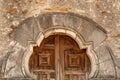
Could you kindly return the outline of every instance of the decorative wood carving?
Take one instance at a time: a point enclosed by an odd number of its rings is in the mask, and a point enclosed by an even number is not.
[[[55,36],[51,36],[43,40],[41,46],[34,47],[34,51],[30,59],[29,64],[31,73],[33,73],[38,76],[37,77],[38,79],[45,80],[77,80],[85,79],[86,78],[86,74],[90,72],[90,62],[86,54],[86,49],[80,50],[76,42],[71,38],[67,36],[61,35],[53,35]]]

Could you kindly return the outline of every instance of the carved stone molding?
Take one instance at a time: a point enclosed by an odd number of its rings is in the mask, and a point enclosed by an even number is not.
[[[87,48],[87,54],[90,59],[91,63],[91,73],[89,76],[89,78],[98,77],[108,77],[115,78],[116,76],[114,64],[112,58],[110,54],[109,49],[107,49],[107,44],[106,46],[105,39],[107,38],[107,34],[105,30],[99,25],[90,19],[86,17],[78,15],[79,14],[70,13],[52,12],[48,12],[50,13],[41,14],[37,17],[31,17],[25,20],[16,28],[11,32],[10,36],[13,40],[17,42],[21,45],[26,48],[26,51],[24,53],[21,64],[22,70],[23,75],[26,76],[33,77],[29,71],[28,64],[29,59],[33,51],[33,47],[37,45],[40,45],[43,39],[51,35],[56,34],[64,34],[69,36],[73,38],[78,44],[81,49]],[[19,55],[20,53],[18,52],[17,54]],[[104,73],[103,75],[100,73]]]

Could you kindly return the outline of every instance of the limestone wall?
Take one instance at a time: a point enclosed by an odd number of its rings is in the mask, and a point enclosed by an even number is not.
[[[9,35],[15,28],[25,20],[29,18],[30,17],[36,17],[40,15],[40,14],[44,14],[48,12],[62,12],[66,13],[70,12],[75,13],[79,15],[81,15],[93,20],[95,22],[107,31],[107,39],[105,39],[106,44],[113,50],[111,50],[112,54],[112,58],[114,62],[116,71],[117,77],[120,78],[120,0],[0,0],[0,64],[1,76],[5,75],[4,71],[3,66],[6,66],[5,61],[8,59],[9,55],[15,51],[19,52],[21,51],[22,53],[22,50],[19,50],[22,48],[24,52],[24,47],[21,47],[21,45],[17,43],[11,43],[12,40],[10,36]],[[13,62],[8,63],[11,64],[15,62]],[[8,47],[10,46],[14,46],[15,47]],[[21,75],[23,74],[19,74],[17,75]],[[16,48],[15,46],[13,45],[16,45]],[[18,53],[13,53],[16,54]],[[14,58],[9,58],[12,59]]]

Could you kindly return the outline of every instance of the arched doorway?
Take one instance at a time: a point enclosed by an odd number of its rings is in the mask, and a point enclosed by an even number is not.
[[[34,53],[33,48],[33,46],[35,51],[35,46],[40,45],[41,47],[41,42],[45,41],[42,39],[46,38],[51,35],[56,34],[64,34],[69,36],[76,41],[80,48],[81,49],[86,49],[86,51],[85,51],[89,58],[91,63],[91,70],[89,76],[90,79],[93,79],[97,77],[101,78],[105,78],[109,76],[114,78],[116,75],[116,70],[114,62],[111,55],[112,52],[110,51],[109,47],[106,42],[107,37],[107,33],[102,27],[92,20],[84,16],[77,14],[69,12],[66,13],[62,12],[47,12],[44,14],[40,14],[40,15],[36,17],[32,17],[28,18],[23,21],[12,31],[10,35],[11,39],[13,39],[10,43],[9,48],[13,49],[13,47],[17,48],[11,55],[12,57],[8,57],[6,65],[2,67],[5,69],[6,75],[4,76],[14,77],[18,77],[22,75],[24,77],[32,78],[35,76],[30,73],[29,64],[29,60],[32,53]],[[56,68],[56,64],[54,69],[55,71],[55,78],[57,78],[56,80],[57,80],[60,73],[57,76],[56,74],[58,70]],[[13,57],[15,57],[14,64],[13,66],[9,66],[12,65],[8,63],[11,63],[13,61]],[[13,69],[14,65],[20,65],[15,67],[17,69]],[[65,71],[66,70],[62,69],[63,71],[61,72],[65,73]],[[18,57],[16,57],[16,52],[17,54]],[[19,58],[20,58],[20,60],[16,60]],[[55,51],[54,54],[56,54]],[[111,65],[111,66],[108,65],[112,64]],[[21,59],[20,57],[21,55]],[[12,72],[12,76],[11,74]],[[17,76],[16,74],[17,72]]]
[[[29,63],[29,68],[30,72],[37,76],[38,79],[43,80],[77,80],[86,79],[89,74],[91,70],[91,64],[89,59],[86,53],[86,49],[80,49],[77,43],[71,37],[64,35],[51,35],[43,40],[40,46],[35,46],[33,49],[33,53],[30,58]]]

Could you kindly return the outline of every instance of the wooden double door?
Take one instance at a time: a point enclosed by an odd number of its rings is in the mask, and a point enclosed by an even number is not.
[[[89,74],[91,68],[89,67],[91,66],[90,61],[86,54],[86,49],[79,50],[81,49],[78,46],[78,45],[71,37],[63,35],[53,35],[46,38],[45,38],[40,46],[38,46],[34,47],[32,56],[31,57],[29,61],[29,67],[31,74],[33,73],[37,78],[39,80],[86,80],[86,79]]]

